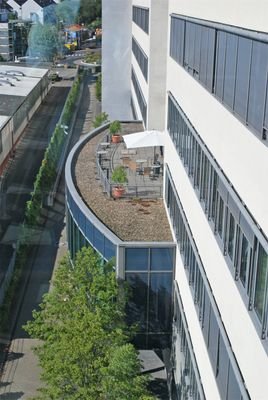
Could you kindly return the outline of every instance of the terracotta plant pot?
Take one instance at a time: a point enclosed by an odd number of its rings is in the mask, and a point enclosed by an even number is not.
[[[120,143],[121,141],[121,135],[112,135],[112,143]]]
[[[116,199],[122,197],[125,192],[125,188],[123,187],[114,187],[112,190],[113,199],[114,198]]]

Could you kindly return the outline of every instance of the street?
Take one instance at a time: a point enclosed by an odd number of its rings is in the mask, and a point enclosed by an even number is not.
[[[7,344],[6,361],[2,368],[2,374],[0,384],[0,397],[4,400],[11,400],[28,399],[35,395],[38,387],[40,387],[40,371],[36,357],[33,353],[32,347],[38,343],[34,340],[29,338],[22,327],[31,318],[32,310],[37,308],[42,299],[42,295],[48,291],[50,282],[54,268],[62,257],[67,251],[67,245],[65,229],[65,206],[64,183],[64,175],[63,173],[53,207],[54,208],[45,208],[43,228],[46,240],[32,247],[32,251],[27,263],[16,303],[9,318],[13,320],[11,324],[11,330],[8,335],[1,335],[2,348]],[[94,78],[89,77],[85,86],[74,129],[70,148],[78,140],[81,135],[88,132],[92,127],[92,121],[96,114],[100,112],[99,103],[95,100]],[[23,186],[29,183],[23,181]],[[28,159],[24,153],[24,160]],[[13,170],[17,169],[14,163]],[[17,197],[20,193],[17,189]],[[2,353],[2,363],[4,358]]]

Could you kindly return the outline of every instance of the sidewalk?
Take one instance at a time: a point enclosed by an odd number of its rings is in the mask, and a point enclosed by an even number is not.
[[[63,174],[55,200],[53,208],[48,210],[44,226],[46,236],[49,240],[33,249],[33,255],[27,266],[27,276],[24,277],[24,284],[18,295],[17,311],[12,316],[14,328],[10,334],[12,333],[12,337],[6,361],[0,382],[0,396],[1,400],[11,400],[28,399],[37,394],[37,389],[41,386],[40,377],[40,371],[37,360],[31,348],[36,345],[37,341],[29,338],[21,327],[31,318],[32,310],[36,308],[42,299],[42,295],[49,290],[49,283],[55,267],[59,261],[67,251],[67,244],[65,226],[65,204],[64,181],[64,172]],[[85,134],[92,129],[92,121],[99,112],[99,105],[95,97],[95,85],[89,80],[84,89],[82,102],[79,111],[74,129],[71,147],[79,138],[81,134]]]

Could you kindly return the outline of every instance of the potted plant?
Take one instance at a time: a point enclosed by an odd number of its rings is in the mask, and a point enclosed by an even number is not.
[[[115,184],[115,185],[112,190],[112,194],[114,198],[121,198],[125,191],[125,188],[122,186],[128,181],[127,178],[127,174],[125,168],[121,165],[114,168],[111,178],[111,179]]]
[[[120,121],[116,120],[110,124],[109,130],[112,138],[112,143],[119,143],[121,140],[121,135],[118,133],[121,132],[121,125]]]

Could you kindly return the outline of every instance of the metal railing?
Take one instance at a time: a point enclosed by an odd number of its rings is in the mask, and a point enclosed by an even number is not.
[[[163,192],[163,187],[162,182],[158,186],[156,183],[152,184],[147,184],[141,185],[143,184],[134,185],[124,184],[123,186],[125,190],[123,194],[122,193],[122,198],[147,198],[153,199],[162,198]],[[109,198],[113,197],[113,188],[117,186],[117,185],[111,182],[110,178],[112,173],[111,160],[108,161],[109,165],[103,166],[102,164],[104,160],[100,161],[97,151],[101,148],[97,145],[96,158],[96,170],[97,178],[100,182],[102,186],[104,192],[108,195]]]

